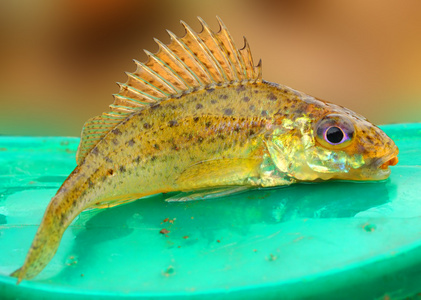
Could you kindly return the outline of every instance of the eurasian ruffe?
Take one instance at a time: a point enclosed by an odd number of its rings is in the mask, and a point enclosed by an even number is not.
[[[338,179],[351,180],[382,180],[390,175],[388,166],[397,164],[398,148],[384,132],[361,116],[345,108],[318,99],[282,85],[263,81],[261,61],[255,67],[247,40],[242,49],[236,48],[226,28],[220,20],[220,32],[213,32],[203,20],[199,19],[204,29],[198,34],[182,21],[186,33],[181,39],[170,32],[171,43],[166,45],[157,40],[160,49],[155,55],[147,51],[148,59],[146,63],[136,62],[137,70],[128,74],[128,82],[121,84],[110,111],[88,120],[84,126],[77,156],[77,165],[50,202],[22,267],[13,273],[19,280],[33,278],[44,268],[55,254],[64,231],[79,214],[86,209],[111,207],[153,194],[180,191],[180,195],[170,197],[168,201],[182,201],[215,197],[257,188],[283,186],[298,182]]]

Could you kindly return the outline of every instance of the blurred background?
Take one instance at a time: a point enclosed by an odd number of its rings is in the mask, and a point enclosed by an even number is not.
[[[270,0],[154,1],[132,0],[19,0],[2,0],[0,4],[0,135],[46,135],[79,136],[84,121],[105,111],[113,100],[111,94],[119,92],[115,81],[126,82],[124,71],[134,71],[135,66],[131,59],[147,60],[142,48],[155,52],[159,48],[153,41],[153,36],[168,44],[170,39],[164,29],[169,29],[181,37],[184,32],[178,20],[183,19],[196,31],[202,30],[195,16],[200,16],[216,31],[218,27],[215,15],[219,15],[227,26],[238,46],[242,47],[243,35],[248,39],[256,62],[261,58],[263,62],[263,78],[269,81],[280,83],[317,97],[345,106],[362,114],[376,124],[412,122],[421,122],[421,0],[396,1],[366,0],[345,1],[311,0]]]

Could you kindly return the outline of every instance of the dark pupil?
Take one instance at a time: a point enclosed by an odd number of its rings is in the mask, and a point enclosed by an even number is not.
[[[326,135],[327,141],[331,143],[336,144],[341,142],[344,136],[342,130],[337,127],[331,127],[327,130]]]

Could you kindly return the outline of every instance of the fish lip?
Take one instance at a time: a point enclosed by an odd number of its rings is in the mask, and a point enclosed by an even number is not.
[[[388,155],[387,156],[375,159],[371,165],[373,169],[387,170],[389,166],[393,166],[397,164],[398,162],[398,157],[397,157],[399,150],[395,150],[395,151]]]

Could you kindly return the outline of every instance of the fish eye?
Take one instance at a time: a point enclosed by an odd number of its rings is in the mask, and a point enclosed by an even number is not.
[[[316,126],[316,134],[317,132],[316,140],[321,144],[326,147],[335,149],[344,148],[350,145],[353,139],[354,133],[354,127],[352,122],[348,118],[348,117],[336,114],[331,114],[326,116],[319,121]]]
[[[325,132],[325,140],[331,144],[337,144],[341,143],[345,136],[341,128],[334,126],[330,126]]]

